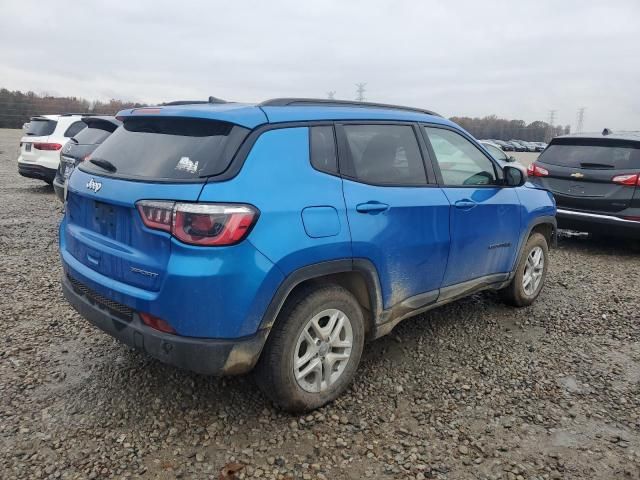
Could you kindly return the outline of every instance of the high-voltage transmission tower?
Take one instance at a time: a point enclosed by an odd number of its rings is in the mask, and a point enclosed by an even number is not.
[[[361,102],[365,100],[364,94],[365,92],[366,83],[357,83],[356,86],[356,91],[357,95],[356,96],[356,100]]]
[[[335,95],[336,91],[328,91],[327,94],[327,98],[331,100],[333,100],[335,99]]]
[[[587,107],[580,107],[577,112],[577,122],[576,133],[579,133],[583,131],[584,120],[584,116],[586,108]]]
[[[549,142],[553,137],[555,129],[555,127],[554,127],[557,110],[550,110],[549,112],[548,129],[546,137],[546,141]]]

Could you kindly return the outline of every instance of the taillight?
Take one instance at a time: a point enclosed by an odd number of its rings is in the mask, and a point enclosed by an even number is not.
[[[625,174],[623,175],[617,175],[612,178],[612,182],[622,185],[632,186],[636,186],[636,185],[640,186],[640,175],[636,174]]]
[[[537,177],[541,177],[550,175],[547,169],[541,167],[534,162],[535,163],[532,163],[528,166],[527,171],[528,176]]]
[[[176,332],[174,328],[170,324],[156,316],[147,313],[139,312],[139,315],[143,323],[161,332],[175,334]]]
[[[38,150],[56,151],[61,149],[62,145],[58,143],[37,142],[33,144],[33,147]]]
[[[158,201],[140,200],[136,205],[144,223],[149,228],[167,231],[181,241],[192,245],[213,246],[233,245],[244,239],[258,218],[258,212],[255,208],[248,205],[230,204],[183,203],[167,201]]]

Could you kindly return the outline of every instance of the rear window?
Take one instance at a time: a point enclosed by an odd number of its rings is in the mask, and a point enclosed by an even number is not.
[[[623,170],[640,168],[640,149],[629,142],[613,143],[604,144],[598,141],[575,144],[553,143],[541,154],[539,160],[547,164],[572,168],[595,169],[610,169]]]
[[[78,144],[87,145],[101,144],[112,132],[116,128],[113,124],[111,129],[107,129],[97,126],[92,125],[80,131],[74,138]]]
[[[54,131],[58,122],[54,120],[38,119],[32,119],[26,131],[26,135],[31,136],[47,136],[51,135]]]
[[[225,171],[230,164],[235,153],[250,130],[224,122],[200,119],[159,117],[147,118],[131,117],[94,151],[91,159],[108,161],[116,170],[110,173],[90,162],[84,162],[80,168],[97,174],[128,178],[170,180],[191,180],[207,176],[217,175]]]

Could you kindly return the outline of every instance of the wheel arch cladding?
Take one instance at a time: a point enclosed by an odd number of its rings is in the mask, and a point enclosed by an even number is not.
[[[382,313],[382,297],[379,279],[374,266],[368,259],[341,259],[318,263],[300,268],[287,276],[278,289],[267,309],[261,323],[261,329],[273,327],[286,301],[302,289],[308,286],[331,284],[337,284],[349,291],[356,299],[362,308],[367,334],[374,330],[376,321]]]

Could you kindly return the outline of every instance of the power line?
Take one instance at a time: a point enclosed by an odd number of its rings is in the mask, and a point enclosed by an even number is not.
[[[356,100],[361,102],[365,100],[364,94],[366,89],[366,83],[356,83],[356,91],[357,95],[356,96]]]

